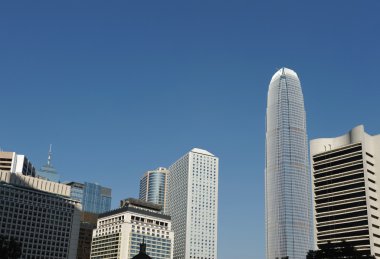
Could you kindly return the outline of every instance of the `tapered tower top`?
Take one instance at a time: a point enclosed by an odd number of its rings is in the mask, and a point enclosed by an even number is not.
[[[298,80],[298,76],[296,72],[288,68],[282,67],[284,68],[279,69],[273,76],[271,80],[271,83],[278,78],[282,76],[293,76],[297,78]]]

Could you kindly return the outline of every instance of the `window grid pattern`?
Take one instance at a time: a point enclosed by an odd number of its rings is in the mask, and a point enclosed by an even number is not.
[[[266,128],[266,172],[265,176],[266,184],[266,253],[267,259],[281,258],[288,256],[293,259],[304,259],[307,253],[312,247],[312,220],[310,175],[308,164],[308,149],[306,129],[306,117],[302,92],[300,82],[295,72],[284,67],[274,75],[269,86]]]
[[[76,209],[76,203],[70,200],[61,197],[33,191],[25,189],[16,188],[8,185],[0,184],[0,234],[10,238],[11,237],[22,243],[22,259],[52,258],[51,259],[65,258],[69,257],[70,242],[73,235],[74,213]]]
[[[174,259],[217,259],[217,222],[218,200],[218,158],[207,152],[198,152],[192,151],[187,154],[169,167],[169,213],[172,217],[173,229],[175,231],[174,252]]]

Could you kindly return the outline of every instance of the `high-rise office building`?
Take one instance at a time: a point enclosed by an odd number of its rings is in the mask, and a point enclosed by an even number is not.
[[[380,135],[372,136],[366,133],[363,126],[358,126],[346,134],[335,138],[324,138],[312,140],[310,144],[310,152],[312,163],[314,202],[315,245],[319,246],[328,242],[335,243],[344,240],[366,254],[380,258],[380,195]]]
[[[81,204],[74,200],[70,199],[70,187],[65,185],[32,177],[14,173],[0,171],[0,235],[4,236],[8,239],[13,238],[22,244],[21,259],[39,258],[60,259],[64,258],[71,259],[75,259],[77,250],[79,226],[79,217],[81,208]]]
[[[163,206],[135,199],[131,198],[121,201],[121,208],[98,215],[97,227],[93,232],[93,236],[91,252],[91,259],[130,259],[139,253],[139,245],[145,241],[147,248],[146,253],[151,257],[155,259],[173,259],[173,244],[174,234],[171,228],[171,220],[170,216],[166,215],[161,212]]]
[[[37,174],[40,178],[55,182],[59,182],[59,175],[56,169],[53,167],[52,162],[52,145],[50,145],[48,156],[47,164],[41,167],[41,168],[38,172],[37,170]]]
[[[81,202],[83,211],[99,214],[111,210],[111,189],[107,188],[95,183],[91,183],[85,182],[84,184],[76,182],[68,182],[67,185],[71,186],[71,198],[77,200]]]
[[[291,259],[305,259],[307,252],[312,248],[312,219],[311,182],[308,161],[308,143],[306,129],[306,117],[303,96],[300,82],[296,73],[290,69],[282,68],[273,75],[269,86],[266,123],[266,152],[265,193],[266,215],[266,258],[271,259],[287,257]]]
[[[165,208],[166,206],[167,181],[168,170],[162,167],[160,167],[155,170],[146,172],[140,181],[140,191],[139,198],[146,201],[161,205]]]
[[[174,247],[174,259],[217,259],[218,201],[218,158],[209,152],[205,150],[194,148],[169,167],[168,204],[168,213],[172,218],[173,229],[175,234]]]
[[[0,152],[0,171],[2,171],[14,173],[21,174],[34,177],[36,175],[36,171],[35,168],[25,155],[17,154],[14,152]]]

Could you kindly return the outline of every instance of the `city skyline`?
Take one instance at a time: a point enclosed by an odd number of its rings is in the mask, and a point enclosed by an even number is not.
[[[380,128],[378,101],[380,94],[377,80],[380,38],[377,32],[380,21],[377,11],[380,7],[379,2],[353,3],[344,4],[324,1],[316,3],[289,3],[236,1],[232,3],[217,1],[179,3],[179,1],[102,3],[96,1],[58,3],[42,1],[38,4],[29,2],[1,2],[0,7],[1,57],[0,61],[3,116],[0,143],[1,149],[26,155],[37,169],[46,163],[46,150],[51,142],[54,146],[54,165],[59,171],[62,181],[93,182],[112,188],[113,199],[112,208],[116,208],[119,200],[130,196],[138,197],[141,173],[151,169],[172,164],[180,155],[196,147],[208,150],[220,158],[218,259],[239,257],[265,258],[264,179],[265,157],[265,114],[268,79],[281,67],[291,67],[301,76],[307,114],[309,139],[325,136],[337,136],[362,123],[369,134],[378,133]],[[235,247],[249,247],[250,251],[236,251]],[[241,221],[249,224],[235,224],[237,215]]]

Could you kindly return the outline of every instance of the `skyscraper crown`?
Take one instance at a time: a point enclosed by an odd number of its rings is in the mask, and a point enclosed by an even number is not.
[[[293,76],[297,78],[298,80],[298,76],[296,72],[288,68],[284,67],[280,69],[272,76],[271,83],[278,78],[282,76]]]

